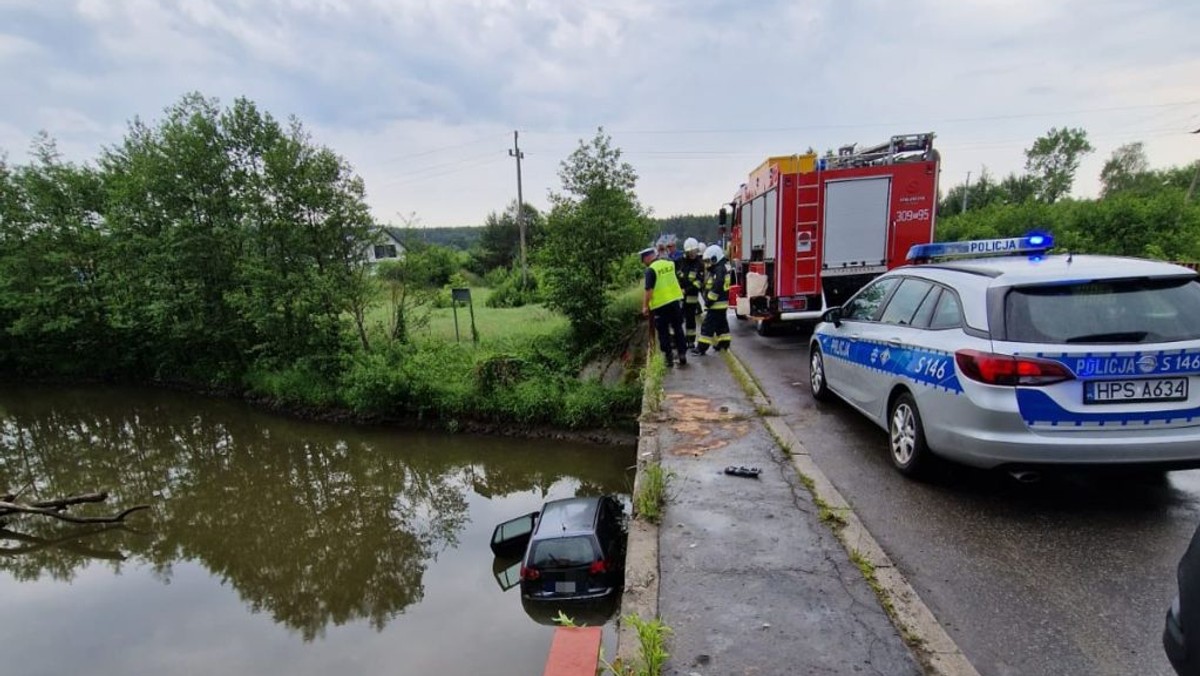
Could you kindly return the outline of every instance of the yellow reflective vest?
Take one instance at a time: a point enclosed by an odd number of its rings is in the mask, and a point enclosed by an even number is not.
[[[683,293],[676,275],[675,263],[667,259],[658,259],[650,264],[649,268],[655,272],[655,285],[652,291],[649,306],[652,311],[669,303],[683,298]]]

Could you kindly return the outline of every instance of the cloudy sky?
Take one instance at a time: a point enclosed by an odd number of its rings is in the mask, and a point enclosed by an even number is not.
[[[639,195],[658,216],[715,211],[764,156],[886,140],[892,134],[935,130],[943,159],[943,188],[986,168],[995,175],[1023,168],[1023,149],[1051,126],[1083,126],[1098,150],[1082,165],[1075,194],[1095,195],[1102,161],[1121,143],[1144,140],[1152,165],[1182,164],[1200,158],[1200,137],[1185,133],[1200,126],[1200,3],[1193,0],[738,0],[522,0],[0,0],[0,149],[20,163],[35,132],[47,130],[68,158],[84,162],[121,138],[129,118],[155,119],[185,92],[198,91],[226,102],[244,95],[280,118],[296,114],[319,141],[345,156],[364,178],[376,217],[393,223],[414,216],[424,225],[474,225],[515,197],[515,165],[507,153],[514,130],[520,130],[526,200],[542,207],[560,161],[602,124],[640,174]]]

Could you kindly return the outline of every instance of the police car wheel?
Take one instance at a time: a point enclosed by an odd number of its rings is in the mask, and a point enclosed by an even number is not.
[[[814,399],[820,401],[827,401],[833,398],[833,395],[829,388],[826,380],[822,354],[819,348],[815,345],[810,348],[810,390]]]
[[[924,430],[915,400],[908,392],[900,395],[893,404],[889,417],[889,444],[891,460],[896,468],[905,475],[915,478],[927,476],[934,461],[925,440]]]

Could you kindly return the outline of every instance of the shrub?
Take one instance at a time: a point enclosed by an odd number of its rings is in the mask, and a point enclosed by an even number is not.
[[[487,307],[500,308],[520,307],[528,304],[541,302],[541,295],[536,275],[529,275],[527,282],[523,284],[520,273],[515,272],[508,272],[492,286],[492,292],[486,303]],[[498,274],[492,277],[500,277]]]
[[[302,361],[290,366],[273,368],[260,367],[252,368],[246,375],[244,379],[245,384],[252,393],[287,404],[329,406],[339,402],[338,386],[322,375],[321,370],[306,362]]]
[[[396,413],[403,410],[412,393],[404,373],[398,366],[400,355],[399,349],[386,354],[373,353],[357,355],[352,361],[341,383],[342,399],[351,410],[363,414],[381,414]]]

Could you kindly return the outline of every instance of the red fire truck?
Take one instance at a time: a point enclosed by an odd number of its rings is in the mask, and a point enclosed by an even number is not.
[[[820,158],[814,154],[770,157],[753,171],[727,206],[733,209],[728,251],[739,281],[731,290],[731,302],[739,319],[756,318],[760,332],[766,332],[781,322],[818,319],[826,308],[839,305],[876,276],[903,263],[911,245],[932,242],[936,213],[939,160],[933,145],[934,133],[894,136],[887,143],[860,149],[853,145],[840,148],[837,155]],[[731,214],[723,206],[719,222],[725,226]]]

